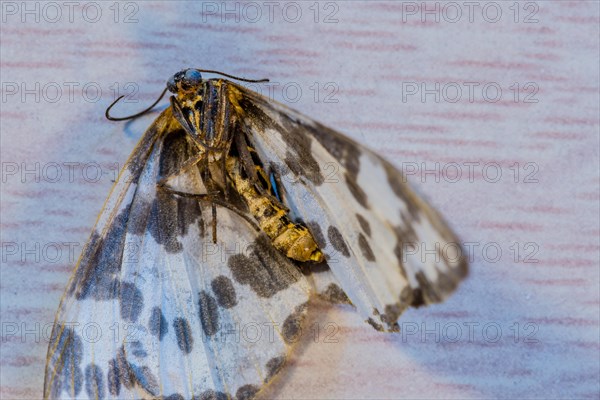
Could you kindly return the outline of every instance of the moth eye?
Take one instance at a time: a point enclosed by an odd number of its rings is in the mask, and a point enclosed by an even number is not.
[[[170,92],[175,93],[177,92],[177,88],[174,75],[167,81],[166,86],[167,84],[167,88]]]
[[[184,75],[182,79],[182,83],[187,86],[192,87],[199,85],[201,83],[202,79],[201,73],[198,71],[193,69],[189,69],[187,70],[186,70]]]

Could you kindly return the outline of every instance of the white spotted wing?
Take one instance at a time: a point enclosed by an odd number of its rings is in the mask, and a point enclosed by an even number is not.
[[[193,198],[177,196],[157,188],[157,181],[178,171],[185,160],[195,153],[195,149],[173,118],[170,107],[156,120],[143,137],[117,181],[78,264],[60,305],[49,346],[45,375],[44,398],[111,399],[135,399],[144,398],[224,400],[228,398],[251,399],[282,367],[300,329],[310,291],[309,283],[292,262],[273,248],[268,238],[257,231],[239,215],[225,208],[218,208],[218,242],[213,244],[211,232],[212,216],[210,206]],[[189,173],[186,180],[200,179],[200,175]]]
[[[409,187],[401,173],[389,162],[345,136],[261,95],[230,83],[235,96],[230,96],[239,106],[239,117],[249,138],[265,165],[278,179],[281,196],[295,218],[303,220],[310,228],[326,257],[329,268],[318,268],[312,275],[318,290],[327,297],[339,301],[345,301],[344,292],[365,319],[379,330],[398,330],[397,319],[407,307],[439,302],[452,292],[467,273],[467,264],[457,239],[440,216]]]

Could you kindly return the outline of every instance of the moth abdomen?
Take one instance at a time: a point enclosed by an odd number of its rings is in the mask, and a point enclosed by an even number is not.
[[[262,231],[267,234],[276,248],[292,259],[303,262],[310,261],[319,262],[323,260],[323,255],[311,233],[304,225],[292,222],[286,210],[281,207],[265,192],[261,193],[247,175],[243,174],[239,159],[234,156],[229,156],[227,162],[227,168],[236,191],[240,194],[247,204],[251,214],[253,215]],[[262,167],[257,165],[257,176],[262,177],[266,176]],[[271,189],[267,182],[268,187],[264,189]]]

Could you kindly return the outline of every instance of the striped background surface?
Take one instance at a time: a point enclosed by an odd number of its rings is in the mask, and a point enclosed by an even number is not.
[[[470,250],[472,275],[445,304],[406,312],[401,319],[402,334],[377,334],[349,308],[318,304],[311,315],[310,329],[281,377],[265,391],[265,398],[343,399],[486,398],[599,398],[599,287],[599,2],[482,2],[288,2],[142,2],[78,2],[72,9],[62,3],[3,2],[0,28],[2,200],[1,320],[1,399],[37,399],[41,396],[47,339],[61,293],[116,174],[154,114],[127,124],[107,122],[102,114],[117,93],[132,95],[115,113],[135,112],[153,101],[170,75],[190,65],[256,78],[270,77],[272,96],[375,149],[407,173],[410,181],[445,215]]]

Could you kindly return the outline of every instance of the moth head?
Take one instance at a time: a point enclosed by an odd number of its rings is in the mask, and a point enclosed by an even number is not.
[[[175,94],[182,92],[187,92],[194,91],[201,85],[203,80],[200,71],[193,69],[185,69],[173,75],[167,82],[167,87],[169,91]]]

